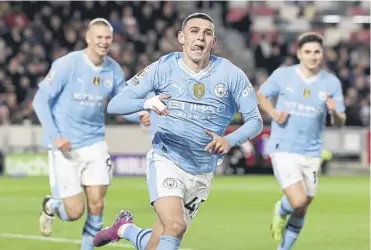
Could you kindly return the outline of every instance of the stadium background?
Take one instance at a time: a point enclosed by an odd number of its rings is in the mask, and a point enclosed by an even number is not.
[[[115,30],[111,56],[121,64],[127,79],[164,54],[180,49],[175,36],[185,16],[196,11],[202,11],[211,15],[215,22],[218,43],[213,54],[226,57],[245,71],[255,88],[259,87],[273,70],[282,65],[291,65],[295,63],[296,37],[302,32],[312,30],[324,34],[326,62],[324,67],[338,76],[341,80],[346,103],[347,127],[340,129],[327,128],[324,136],[325,146],[335,157],[327,164],[321,182],[318,199],[314,203],[308,222],[296,249],[325,249],[358,250],[369,249],[369,187],[370,141],[370,4],[366,1],[341,2],[333,1],[284,1],[174,2],[0,2],[0,171],[4,176],[0,178],[0,250],[33,249],[79,249],[76,244],[80,234],[81,223],[65,224],[57,222],[57,230],[49,241],[38,236],[37,221],[41,198],[48,192],[48,168],[45,150],[41,145],[41,130],[31,104],[38,83],[46,74],[52,62],[70,51],[84,48],[84,36],[88,22],[95,17],[105,17],[111,22]],[[275,249],[268,232],[272,205],[280,196],[279,188],[272,176],[269,158],[265,153],[265,146],[269,133],[269,119],[265,116],[266,129],[257,139],[233,150],[226,158],[224,166],[218,170],[218,174],[231,176],[217,176],[210,197],[201,210],[185,240],[183,249],[202,250],[212,250]],[[121,207],[130,208],[138,217],[138,223],[146,227],[153,221],[153,213],[147,202],[146,187],[143,176],[145,165],[144,154],[150,147],[149,132],[137,125],[130,124],[119,117],[107,117],[107,139],[115,166],[115,174],[126,177],[116,177],[107,198],[106,223],[110,222]],[[228,132],[241,125],[241,117],[237,113]],[[128,244],[117,247],[129,248]],[[248,175],[257,173],[269,175]]]

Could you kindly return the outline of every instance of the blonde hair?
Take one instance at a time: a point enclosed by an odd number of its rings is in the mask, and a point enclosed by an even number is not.
[[[91,20],[88,26],[88,28],[89,28],[94,25],[103,25],[109,28],[112,33],[113,31],[113,27],[106,19],[102,18],[96,18],[92,20]]]

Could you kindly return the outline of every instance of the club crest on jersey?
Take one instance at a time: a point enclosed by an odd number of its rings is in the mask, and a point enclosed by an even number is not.
[[[319,98],[321,101],[325,101],[327,98],[327,94],[324,92],[319,92]]]
[[[100,77],[94,77],[93,80],[93,85],[97,87],[98,85],[99,87],[100,81]]]
[[[310,97],[311,93],[310,89],[304,89],[303,92],[303,97],[306,99]]]
[[[201,99],[205,94],[205,85],[202,83],[196,83],[195,85],[194,83],[193,89],[193,93],[196,98]]]
[[[227,90],[226,86],[222,83],[218,83],[214,88],[214,94],[218,97],[224,97],[226,95],[227,91]]]
[[[106,80],[105,82],[105,86],[108,88],[110,88],[112,85],[112,81],[110,80]]]

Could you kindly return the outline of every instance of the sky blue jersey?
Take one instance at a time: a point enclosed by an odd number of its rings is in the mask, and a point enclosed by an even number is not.
[[[327,97],[333,98],[336,102],[336,108],[337,112],[345,112],[341,84],[337,77],[323,70],[316,76],[309,78],[305,78],[302,74],[298,65],[293,66],[278,68],[260,88],[260,92],[265,96],[270,98],[274,96],[278,97],[276,105],[276,110],[281,111],[287,111],[289,115],[287,122],[282,125],[276,122],[272,122],[271,133],[268,145],[268,153],[281,152],[288,152],[317,157],[321,156],[322,146],[322,133],[325,127],[326,116],[328,112],[326,102]]]
[[[104,140],[105,132],[104,119],[107,99],[112,97],[126,86],[124,75],[120,65],[108,56],[105,57],[104,64],[100,67],[95,66],[88,58],[84,50],[70,53],[56,60],[53,64],[48,74],[44,80],[39,83],[39,88],[36,94],[33,102],[33,106],[43,128],[44,136],[44,143],[47,145],[53,145],[56,138],[61,137],[68,139],[71,143],[73,149],[84,147],[95,143]]]
[[[245,74],[237,67],[227,60],[219,57],[211,56],[209,66],[198,73],[194,73],[183,64],[182,53],[174,52],[162,57],[140,72],[128,82],[127,87],[110,101],[108,108],[108,113],[121,114],[128,114],[142,110],[147,94],[153,91],[156,95],[163,94],[168,94],[172,97],[165,102],[170,113],[166,116],[156,116],[157,126],[153,141],[153,147],[155,151],[171,160],[185,171],[193,174],[206,173],[215,171],[219,157],[204,150],[205,146],[213,139],[205,133],[206,129],[223,137],[226,128],[231,120],[237,107],[244,116],[245,124],[227,137],[232,146],[239,145],[254,137],[260,133],[262,128],[261,117],[257,107],[257,100],[254,90]]]

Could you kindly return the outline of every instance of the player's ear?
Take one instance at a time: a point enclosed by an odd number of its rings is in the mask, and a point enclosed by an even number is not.
[[[217,42],[217,38],[215,35],[213,38],[212,44],[212,48],[214,48]]]
[[[297,50],[296,54],[298,59],[301,60],[301,52],[300,48],[298,49]]]
[[[85,35],[85,40],[88,45],[91,43],[90,34],[89,30],[88,29]]]
[[[178,40],[180,44],[184,45],[184,33],[181,31],[179,31],[178,34]]]

